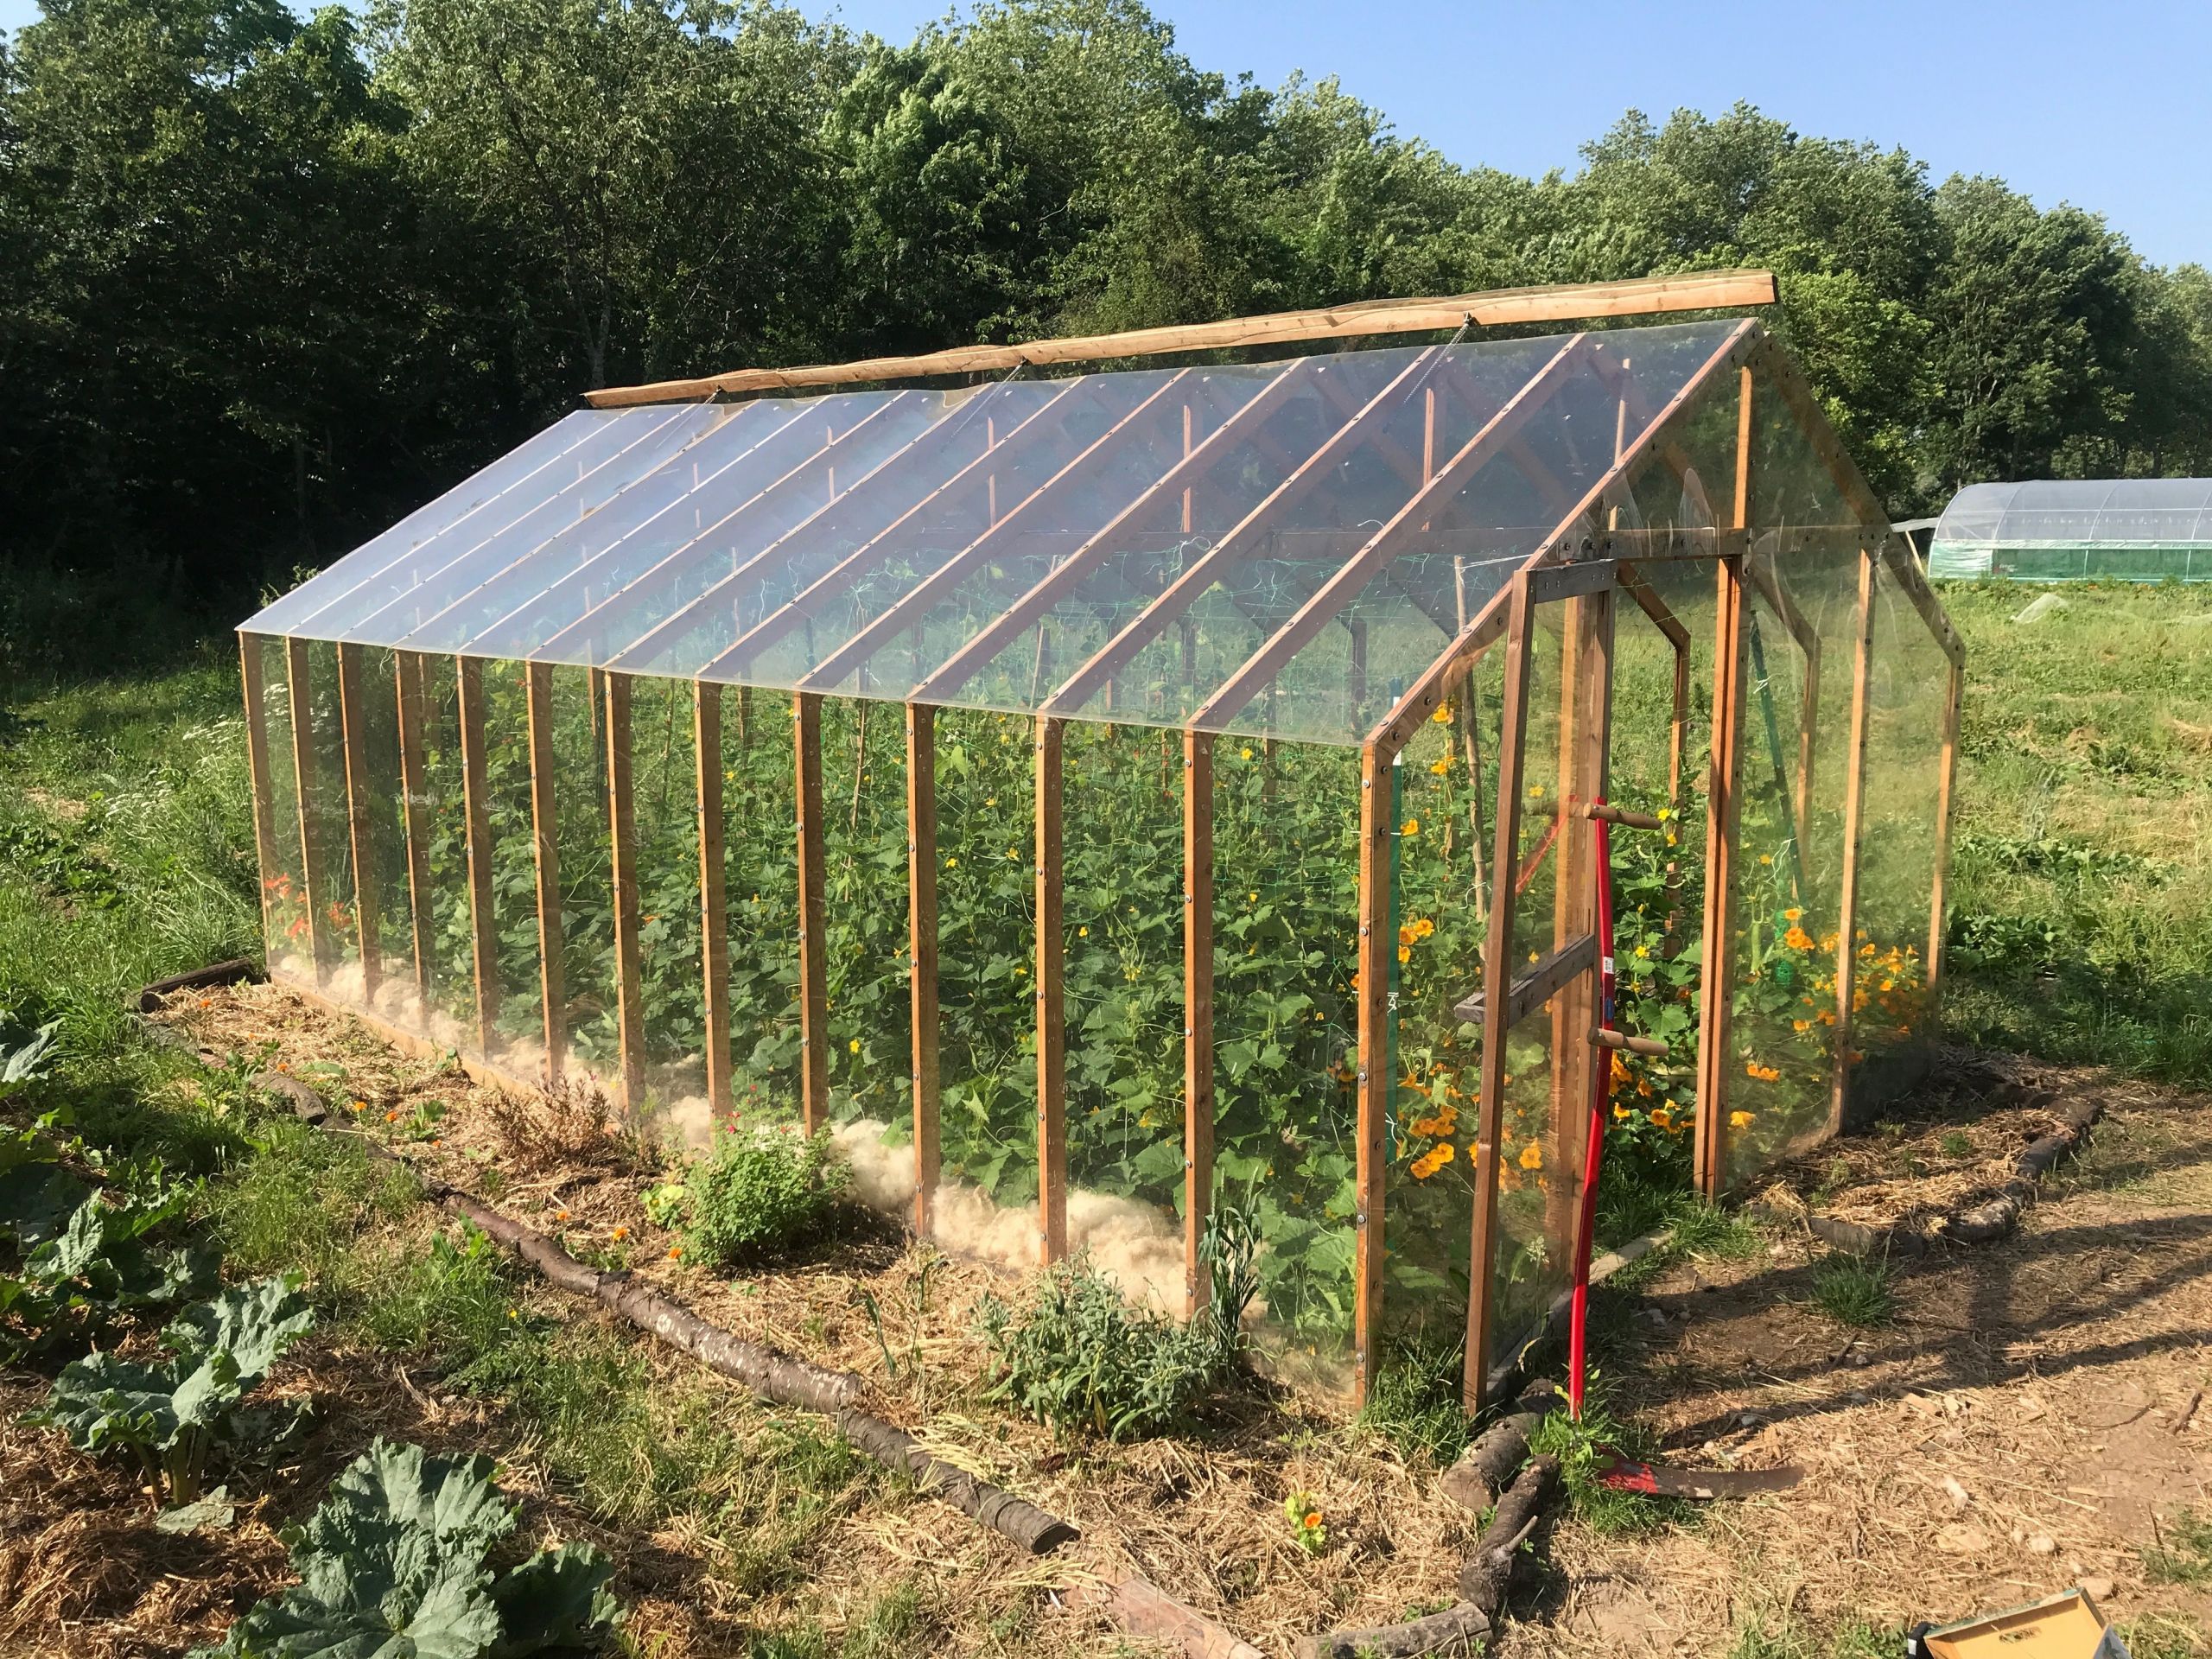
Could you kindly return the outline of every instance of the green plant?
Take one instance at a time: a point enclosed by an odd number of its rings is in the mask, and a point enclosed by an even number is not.
[[[2187,1614],[2159,1611],[2145,1613],[2117,1627],[2133,1659],[2200,1659],[2209,1646],[2205,1631],[2196,1618]]]
[[[673,1229],[680,1224],[689,1206],[689,1189],[680,1181],[670,1181],[656,1185],[643,1195],[642,1203],[646,1216],[654,1225],[664,1229]]]
[[[613,1566],[588,1543],[542,1550],[503,1573],[489,1559],[515,1529],[515,1511],[493,1484],[489,1458],[443,1458],[379,1439],[333,1482],[328,1497],[303,1523],[283,1534],[301,1584],[261,1602],[238,1620],[218,1648],[201,1650],[195,1659],[238,1659],[261,1655],[418,1655],[444,1659],[518,1659],[535,1653],[601,1647],[613,1632],[620,1614],[607,1588]]]
[[[1752,1259],[1764,1254],[1766,1246],[1755,1224],[1743,1213],[1728,1211],[1693,1194],[1681,1197],[1669,1212],[1669,1247],[1675,1255],[1730,1260]]]
[[[1944,1134],[1939,1141],[1938,1148],[1942,1156],[1954,1160],[1965,1159],[1972,1154],[1974,1147],[1971,1137],[1962,1130],[1952,1130]]]
[[[1893,1314],[1894,1304],[1888,1261],[1837,1252],[1824,1256],[1814,1268],[1810,1281],[1814,1303],[1839,1324],[1868,1328],[1886,1323]]]
[[[1389,1440],[1407,1458],[1424,1457],[1436,1468],[1446,1466],[1459,1456],[1472,1437],[1472,1423],[1464,1404],[1464,1338],[1439,1342],[1408,1336],[1388,1339],[1358,1421],[1361,1427]]]
[[[1081,1257],[1047,1268],[1026,1305],[1016,1310],[994,1296],[985,1298],[979,1313],[980,1333],[990,1351],[985,1395],[1049,1425],[1057,1434],[1095,1433],[1113,1440],[1131,1440],[1166,1430],[1225,1375],[1235,1357],[1214,1322],[1202,1319],[1187,1323],[1132,1307],[1110,1281]]]
[[[192,1203],[198,1187],[168,1181],[158,1160],[137,1160],[117,1172],[117,1185],[95,1192],[56,1161],[33,1157],[1,1177],[10,1206],[0,1223],[23,1254],[18,1272],[0,1274],[0,1359],[86,1341],[119,1312],[168,1305],[207,1290],[214,1281],[213,1254],[202,1246],[160,1246],[152,1236],[178,1219]],[[48,1142],[43,1150],[58,1156],[60,1149]]]
[[[100,1351],[64,1366],[44,1405],[26,1418],[61,1429],[73,1446],[90,1454],[125,1452],[137,1459],[169,1508],[188,1503],[200,1497],[206,1464],[214,1446],[236,1430],[235,1409],[285,1350],[315,1322],[294,1276],[268,1278],[226,1290],[212,1300],[187,1308],[162,1333],[174,1357],[162,1364],[140,1364]]]
[[[2212,1585],[2212,1516],[2185,1507],[2164,1522],[2153,1514],[2153,1544],[2142,1552],[2145,1578],[2154,1583],[2190,1586]]]
[[[837,1198],[849,1186],[849,1171],[836,1159],[827,1134],[806,1137],[770,1127],[720,1132],[709,1155],[694,1166],[690,1178],[690,1200],[686,1243],[698,1260],[724,1267],[748,1255],[787,1249],[823,1226]]]
[[[1316,1496],[1309,1491],[1299,1491],[1287,1495],[1284,1506],[1284,1513],[1293,1528],[1294,1538],[1300,1548],[1309,1554],[1318,1555],[1326,1550],[1328,1530]]]
[[[1634,1458],[1650,1450],[1649,1436],[1631,1424],[1617,1420],[1606,1404],[1602,1378],[1594,1371],[1587,1377],[1582,1413],[1579,1420],[1562,1408],[1547,1413],[1529,1436],[1530,1453],[1553,1456],[1559,1459],[1563,1486],[1575,1513],[1600,1531],[1636,1534],[1658,1527],[1675,1510],[1675,1501],[1655,1498],[1608,1486],[1598,1478],[1614,1451]]]

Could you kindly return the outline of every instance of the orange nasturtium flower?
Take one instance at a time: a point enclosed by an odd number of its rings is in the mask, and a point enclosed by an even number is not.
[[[1541,1167],[1542,1157],[1541,1147],[1537,1142],[1531,1141],[1522,1151],[1518,1161],[1522,1168],[1533,1171]]]
[[[1755,1115],[1752,1111],[1738,1109],[1731,1112],[1730,1120],[1730,1128],[1740,1130],[1749,1127],[1755,1119]]]
[[[628,1237],[630,1230],[626,1224],[618,1224],[612,1230],[611,1237],[619,1242]]]
[[[1417,836],[1420,830],[1420,823],[1418,817],[1408,817],[1402,827],[1402,835],[1408,837]]]

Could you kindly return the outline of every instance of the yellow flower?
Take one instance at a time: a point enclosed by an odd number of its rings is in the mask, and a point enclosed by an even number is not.
[[[1784,935],[1783,942],[1789,948],[1800,950],[1811,950],[1814,947],[1814,940],[1800,927],[1792,925]]]
[[[1419,936],[1413,926],[1409,925],[1404,925],[1398,929],[1398,942],[1402,946],[1408,946],[1416,941]]]
[[[1733,1110],[1730,1115],[1730,1126],[1733,1128],[1740,1130],[1749,1127],[1754,1120],[1756,1115],[1749,1110]]]
[[[1402,964],[1408,963],[1410,959],[1411,952],[1409,946],[1402,944],[1397,948],[1397,960]]]
[[[1010,847],[1007,851],[1006,857],[1010,860],[1014,860],[1019,857],[1018,849]]]
[[[1658,1128],[1663,1130],[1669,1130],[1673,1127],[1670,1110],[1668,1107],[1662,1106],[1652,1109],[1650,1115],[1652,1122]]]
[[[1431,1155],[1435,1158],[1440,1166],[1452,1161],[1455,1155],[1455,1147],[1448,1141],[1442,1141],[1433,1148]]]
[[[849,1041],[849,1052],[855,1054],[860,1053],[861,1045],[859,1039],[855,1039]]]
[[[1759,856],[1759,863],[1764,866],[1770,866],[1773,861],[1771,855],[1764,854]]]
[[[1793,906],[1785,910],[1783,913],[1785,921],[1795,924],[1800,921],[1802,914],[1802,907]]]
[[[1433,935],[1435,929],[1433,920],[1424,918],[1416,920],[1413,925],[1417,938],[1425,939]]]
[[[1431,764],[1429,770],[1433,775],[1443,776],[1449,773],[1452,765],[1452,756],[1447,753]]]
[[[1417,836],[1420,830],[1420,823],[1417,817],[1412,817],[1406,820],[1402,829],[1402,835],[1408,837]]]
[[[958,861],[957,856],[954,855],[947,859],[945,867],[948,870],[957,868]]]
[[[1624,1104],[1616,1103],[1612,1109],[1613,1116],[1618,1121],[1624,1121],[1632,1117],[1634,1114],[1633,1109]]]
[[[1522,1169],[1533,1171],[1541,1168],[1542,1161],[1541,1151],[1539,1144],[1532,1141],[1522,1151],[1517,1160]]]
[[[1241,748],[1240,758],[1246,762],[1253,759],[1254,750],[1249,747]]]
[[[1087,938],[1089,933],[1088,925],[1083,925],[1078,927],[1078,938]]]
[[[1451,708],[1447,705],[1443,707],[1440,707],[1431,718],[1436,723],[1449,723],[1452,715]]]
[[[1811,1021],[1804,1019],[1793,1020],[1792,1025],[1794,1031],[1800,1033],[1806,1032],[1810,1028]]]
[[[1247,900],[1248,904],[1257,902],[1258,893],[1255,891],[1248,891],[1248,896]]]

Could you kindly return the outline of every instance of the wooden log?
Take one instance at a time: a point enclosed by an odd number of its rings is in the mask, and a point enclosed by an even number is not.
[[[1522,1545],[1535,1534],[1560,1479],[1560,1463],[1554,1456],[1541,1455],[1529,1460],[1498,1500],[1491,1519],[1461,1569],[1458,1586],[1463,1599],[1492,1619],[1498,1615],[1510,1590]]]
[[[1529,1438],[1543,1418],[1541,1411],[1521,1408],[1490,1425],[1440,1478],[1440,1490],[1463,1507],[1479,1514],[1495,1503],[1527,1459]]]
[[[1475,1653],[1492,1631],[1490,1618],[1471,1603],[1463,1602],[1444,1611],[1400,1625],[1341,1630],[1303,1639],[1296,1649],[1300,1659],[1411,1659],[1416,1656]]]
[[[168,996],[183,991],[225,986],[244,982],[257,982],[264,977],[262,969],[248,959],[238,958],[219,963],[199,969],[151,982],[141,989],[133,1002],[140,1013],[156,1013]]]
[[[1068,1593],[1071,1606],[1099,1608],[1122,1632],[1176,1649],[1188,1659],[1265,1659],[1262,1652],[1217,1624],[1171,1598],[1145,1579],[1131,1575],[1103,1588],[1077,1587]]]

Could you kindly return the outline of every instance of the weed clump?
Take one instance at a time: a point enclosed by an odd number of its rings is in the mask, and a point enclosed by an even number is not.
[[[1888,1262],[1845,1254],[1831,1254],[1814,1268],[1811,1284],[1814,1303],[1832,1319],[1847,1326],[1871,1327],[1888,1323],[1894,1308]]]
[[[1092,1433],[1119,1442],[1168,1430],[1230,1370],[1238,1344],[1220,1318],[1209,1314],[1185,1324],[1129,1305],[1111,1281],[1083,1257],[1054,1264],[1039,1281],[1027,1305],[1018,1308],[987,1297],[980,1315],[981,1333],[991,1353],[986,1395],[1048,1425],[1058,1437]]]
[[[693,1168],[686,1179],[689,1219],[685,1232],[687,1250],[702,1262],[725,1267],[745,1257],[788,1249],[824,1226],[836,1201],[850,1186],[850,1171],[836,1159],[827,1135],[804,1137],[772,1128],[760,1128],[721,1135],[709,1156]]]

